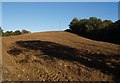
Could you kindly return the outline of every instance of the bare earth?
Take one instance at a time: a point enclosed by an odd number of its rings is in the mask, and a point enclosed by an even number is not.
[[[7,37],[3,37],[2,41],[3,45],[2,52],[3,57],[2,61],[3,67],[3,76],[2,74],[3,81],[119,81],[120,73],[120,45],[108,43],[92,40],[78,36],[74,34],[66,32],[59,32],[55,31],[57,32],[45,32],[28,34],[24,35]]]

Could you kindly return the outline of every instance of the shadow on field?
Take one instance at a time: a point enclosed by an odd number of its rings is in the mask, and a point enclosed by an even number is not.
[[[102,72],[113,76],[114,80],[118,80],[120,76],[120,63],[111,61],[114,60],[116,60],[114,61],[120,60],[120,56],[116,55],[106,56],[108,55],[98,54],[100,55],[96,54],[93,54],[85,52],[84,52],[81,50],[79,50],[75,48],[73,48],[59,44],[57,43],[45,41],[35,40],[31,40],[33,41],[17,41],[16,44],[21,47],[29,50],[41,51],[46,55],[51,56],[49,57],[54,57],[59,59],[71,61],[75,61],[79,62],[79,63],[84,65],[88,67],[94,68],[101,71]],[[112,65],[107,65],[107,63],[111,64]]]

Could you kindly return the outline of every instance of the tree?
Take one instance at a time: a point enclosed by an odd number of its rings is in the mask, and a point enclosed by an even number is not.
[[[94,27],[92,25],[89,20],[90,19],[81,19],[78,24],[79,30],[80,33],[84,33],[92,31]]]
[[[9,36],[13,35],[13,31],[6,31],[3,36]]]
[[[0,28],[0,36],[2,36],[3,32],[3,30],[1,26]]]
[[[20,30],[17,30],[13,33],[16,35],[21,35],[22,33],[21,34]]]
[[[105,41],[103,40],[108,41],[114,42],[113,41],[120,43],[120,20],[117,21],[113,23],[111,20],[106,20],[102,21],[101,19],[95,17],[91,17],[88,19],[83,19],[77,20],[79,19],[75,18],[70,22],[69,28],[71,28],[66,30],[66,31],[71,32],[76,34],[81,35],[92,38],[98,40],[96,39],[100,40]]]
[[[89,20],[89,24],[95,28],[100,28],[100,26],[102,22],[102,20],[98,18],[94,17],[90,17]]]
[[[31,32],[24,29],[23,29],[21,33],[24,34],[31,33]]]
[[[104,20],[101,24],[101,28],[105,28],[108,27],[114,23],[110,20]]]
[[[30,31],[23,29],[22,31],[18,30],[17,30],[13,32],[14,31],[9,31],[3,32],[3,30],[0,26],[0,36],[11,36],[24,34],[31,33]]]
[[[71,30],[76,31],[77,25],[79,21],[76,17],[71,21],[69,26]]]
[[[109,30],[111,31],[109,32],[120,35],[120,20],[117,21],[111,25]]]

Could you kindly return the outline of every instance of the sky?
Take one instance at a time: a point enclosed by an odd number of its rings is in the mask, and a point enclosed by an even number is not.
[[[2,24],[2,18],[1,20],[2,16],[2,3],[0,1],[0,27]]]
[[[108,20],[112,20],[113,22],[118,20],[118,3],[116,2],[3,2],[2,5],[2,26],[5,31],[8,30],[20,30],[25,29],[29,30],[33,32],[51,31],[53,31],[64,30],[68,28],[70,26],[68,26],[71,21],[74,17],[76,17],[80,19],[92,17],[94,17],[94,16],[102,19],[103,20],[107,19]]]
[[[1,0],[4,2],[118,2],[120,0]]]
[[[118,19],[120,19],[120,1],[118,4]]]

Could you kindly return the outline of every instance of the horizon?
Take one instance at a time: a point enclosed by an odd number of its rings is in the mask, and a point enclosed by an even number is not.
[[[86,18],[87,19],[90,17],[95,17],[99,18],[103,20],[111,20],[114,22],[118,20],[118,2],[47,2],[49,3],[45,2],[46,3],[42,2],[3,2],[2,5],[2,27],[4,31],[12,31],[25,29],[30,31],[33,32],[38,32],[55,31],[61,31],[67,29],[68,29],[69,26],[68,26],[71,21],[74,17],[77,17],[78,19],[82,19]]]

